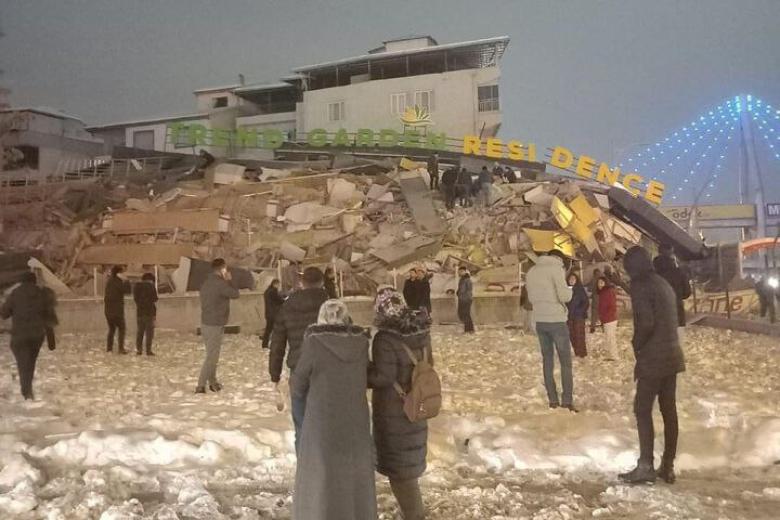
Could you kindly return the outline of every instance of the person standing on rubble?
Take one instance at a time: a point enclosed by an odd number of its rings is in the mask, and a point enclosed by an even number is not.
[[[571,345],[567,323],[568,314],[567,303],[571,300],[573,292],[566,279],[567,259],[563,253],[557,250],[551,250],[544,256],[539,257],[536,264],[529,271],[526,277],[529,298],[533,307],[534,316],[542,355],[544,382],[548,398],[549,407],[554,409],[562,406],[573,412],[577,411],[573,403],[573,383]],[[560,401],[554,374],[554,358],[556,351],[560,362],[563,394]]]
[[[482,207],[488,207],[490,203],[490,193],[493,179],[492,176],[488,170],[487,167],[483,166],[480,172],[478,180],[479,184],[480,203]]]
[[[457,310],[459,319],[464,325],[464,333],[474,333],[475,329],[471,314],[471,309],[473,301],[473,286],[469,271],[466,267],[462,266],[458,268],[459,278],[458,287],[456,292],[457,298]]]
[[[273,330],[275,321],[279,313],[284,302],[284,299],[279,292],[280,282],[278,279],[273,279],[267,288],[264,293],[265,327],[264,333],[262,339],[262,349],[269,349],[269,344]]]
[[[429,174],[430,181],[429,185],[431,190],[439,190],[439,158],[438,153],[433,153],[429,158],[427,164],[427,170]]]
[[[503,176],[506,182],[511,184],[516,183],[517,183],[517,177],[515,171],[511,168],[506,166]]]
[[[124,268],[120,266],[114,266],[111,270],[110,275],[106,283],[104,294],[104,310],[108,326],[107,345],[107,351],[112,353],[115,333],[118,333],[118,350],[119,354],[128,354],[124,346],[126,327],[124,308],[124,296],[132,291],[130,285],[123,277]]]
[[[19,377],[21,393],[25,400],[34,400],[33,382],[37,359],[44,340],[47,336],[48,330],[57,320],[54,306],[56,300],[52,297],[53,291],[38,286],[36,276],[32,271],[26,271],[21,278],[21,282],[10,294],[0,308],[0,318],[5,319],[12,318],[10,347],[16,361]],[[54,343],[49,343],[48,350],[54,350]]]
[[[453,167],[448,169],[443,173],[441,181],[445,198],[445,205],[447,210],[451,210],[454,209],[455,199],[456,199],[457,187],[458,171],[456,167]]]
[[[418,273],[416,268],[411,268],[408,273],[408,276],[404,283],[403,294],[405,301],[408,307],[415,310],[419,310],[419,296]]]
[[[472,197],[473,181],[470,173],[466,169],[465,167],[462,167],[457,176],[457,185],[461,208],[472,207]]]
[[[217,371],[225,325],[228,323],[230,308],[230,300],[240,298],[239,290],[231,284],[232,277],[224,259],[218,258],[211,263],[212,271],[200,288],[201,314],[201,332],[205,346],[205,358],[200,373],[195,393],[200,394],[205,393],[207,384],[212,393],[222,390],[222,386],[217,379]]]
[[[143,355],[143,344],[145,337],[146,356],[153,356],[152,346],[156,316],[156,303],[159,299],[155,285],[155,279],[153,273],[144,273],[142,276],[142,281],[134,286],[133,291],[134,300],[136,304],[137,325],[136,346],[136,355]]]
[[[411,389],[414,367],[413,355],[417,360],[426,359],[433,365],[429,317],[408,307],[398,293],[392,287],[379,290],[375,302],[375,325],[377,330],[372,342],[372,361],[369,367],[368,382],[372,392],[373,435],[376,452],[376,468],[379,473],[387,477],[405,520],[424,520],[425,512],[419,481],[426,469],[428,430],[428,420],[410,421],[404,411],[404,400],[400,394]]]
[[[323,287],[324,279],[322,271],[315,267],[308,267],[304,270],[302,280],[303,288],[292,293],[282,306],[274,325],[269,356],[269,373],[272,382],[278,387],[285,358],[292,377],[301,354],[301,348],[306,328],[317,322],[321,305],[328,299]],[[304,418],[306,403],[306,395],[291,393],[291,411],[295,432],[295,447],[297,455],[299,449],[301,430]]]
[[[677,264],[673,255],[673,248],[663,243],[659,248],[659,254],[653,261],[653,265],[656,272],[658,274],[668,282],[674,291],[676,296],[678,319],[678,339],[682,345],[685,339],[686,315],[683,301],[690,297],[692,293],[690,281],[687,276]]]
[[[674,461],[676,456],[678,435],[678,420],[676,402],[677,374],[685,371],[684,356],[678,338],[678,318],[675,292],[663,278],[655,272],[648,251],[638,246],[629,248],[624,258],[624,266],[631,280],[630,288],[634,325],[632,344],[636,360],[634,375],[636,390],[634,404],[640,447],[640,453],[636,469],[619,475],[620,480],[630,483],[654,482],[658,477],[671,484],[675,482]],[[658,471],[654,470],[654,440],[653,407],[657,397],[664,425],[664,451]]]

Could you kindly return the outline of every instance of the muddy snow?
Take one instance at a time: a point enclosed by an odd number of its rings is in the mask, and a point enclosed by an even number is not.
[[[689,368],[678,384],[680,435],[677,484],[630,487],[618,483],[614,474],[633,465],[638,452],[632,409],[633,387],[629,327],[619,329],[623,358],[612,363],[600,357],[601,334],[589,337],[589,357],[575,360],[575,402],[581,413],[547,409],[536,338],[499,327],[486,328],[468,337],[452,326],[434,329],[435,357],[445,387],[444,412],[431,423],[428,471],[422,481],[429,519],[573,519],[577,518],[730,519],[777,518],[780,501],[780,344],[770,338],[690,327],[685,348]],[[156,357],[107,355],[101,335],[62,336],[56,352],[42,351],[35,386],[37,401],[22,402],[7,336],[0,340],[0,519],[289,519],[294,466],[292,426],[288,410],[277,412],[274,390],[267,377],[267,351],[260,350],[258,338],[227,335],[219,368],[224,390],[219,394],[193,395],[203,349],[197,337],[158,331]],[[377,477],[381,519],[401,518],[385,479]],[[657,457],[662,450],[661,419],[656,413]]]

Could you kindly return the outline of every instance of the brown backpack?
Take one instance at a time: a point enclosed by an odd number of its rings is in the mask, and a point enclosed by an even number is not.
[[[431,364],[428,348],[423,349],[423,360],[417,360],[413,352],[406,344],[401,344],[414,366],[411,379],[411,389],[406,393],[398,382],[394,382],[394,388],[404,402],[403,409],[410,422],[416,422],[433,418],[439,414],[442,402],[440,378]]]

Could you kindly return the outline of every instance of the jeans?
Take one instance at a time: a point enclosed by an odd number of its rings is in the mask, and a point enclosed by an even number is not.
[[[33,399],[32,385],[37,359],[44,339],[44,335],[38,336],[26,336],[12,335],[11,340],[11,349],[16,361],[20,380],[21,393],[25,399]]]
[[[471,312],[472,300],[458,300],[458,316],[460,320],[464,325],[464,332],[474,332],[474,326],[473,321],[471,316]]]
[[[295,433],[295,446],[296,456],[299,452],[300,438],[305,414],[306,402],[306,396],[299,397],[291,394],[291,410]]]
[[[444,189],[445,203],[447,209],[450,210],[454,209],[456,194],[456,189],[454,185],[448,185],[443,185]]]
[[[126,327],[124,316],[110,316],[106,315],[107,325],[108,323],[107,347],[107,351],[113,351],[114,333],[118,331],[118,346],[120,351],[124,351],[124,343]]]
[[[661,378],[641,378],[637,381],[634,407],[637,423],[640,447],[640,454],[639,461],[652,465],[654,461],[654,429],[652,413],[655,400],[657,396],[664,424],[664,449],[663,460],[671,462],[676,457],[678,433],[678,421],[676,403],[676,374]]]
[[[619,355],[617,341],[617,321],[611,321],[613,322],[603,323],[603,326],[605,335],[607,355],[608,359],[618,359]]]
[[[429,184],[430,190],[438,190],[439,188],[439,175],[436,171],[436,173],[430,173],[429,171],[430,178],[430,182]]]
[[[217,383],[217,367],[219,360],[221,348],[221,344],[224,331],[224,327],[220,326],[201,325],[201,332],[204,342],[206,352],[204,362],[201,369],[198,384],[198,388],[205,388],[207,383],[213,385]]]
[[[137,322],[136,349],[139,354],[142,353],[142,348],[145,340],[146,353],[150,354],[154,335],[155,317],[153,316],[147,316],[137,315]]]
[[[573,390],[572,357],[568,326],[565,322],[555,323],[537,322],[536,327],[540,345],[543,362],[544,383],[550,404],[560,404],[570,407],[573,403]],[[554,375],[554,355],[556,351],[560,362],[562,383],[562,402],[559,402],[557,386]]]
[[[419,479],[400,480],[390,479],[390,483],[391,489],[398,502],[404,520],[424,520],[425,516],[425,512],[419,485]]]

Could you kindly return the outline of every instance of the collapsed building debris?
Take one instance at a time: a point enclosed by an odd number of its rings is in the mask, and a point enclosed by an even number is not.
[[[32,198],[11,187],[4,188],[3,233],[0,239],[0,251],[28,252],[34,250],[40,268],[60,291],[86,295],[98,290],[100,274],[114,264],[127,264],[129,277],[154,268],[162,286],[183,293],[198,285],[192,275],[214,257],[223,257],[232,265],[253,272],[259,287],[278,276],[289,287],[296,282],[301,265],[334,266],[340,274],[343,294],[370,294],[380,284],[397,283],[410,267],[420,265],[431,271],[433,293],[453,291],[458,265],[466,265],[473,273],[477,291],[519,291],[520,279],[537,253],[556,248],[575,259],[598,262],[609,261],[643,239],[643,234],[612,208],[616,198],[605,187],[584,180],[567,178],[491,185],[488,206],[446,209],[441,194],[428,189],[428,171],[410,159],[356,160],[335,157],[331,164],[257,161],[212,162],[200,166],[201,180],[190,165],[177,166],[175,174],[145,175],[142,170],[121,178],[65,181],[37,187]]]

